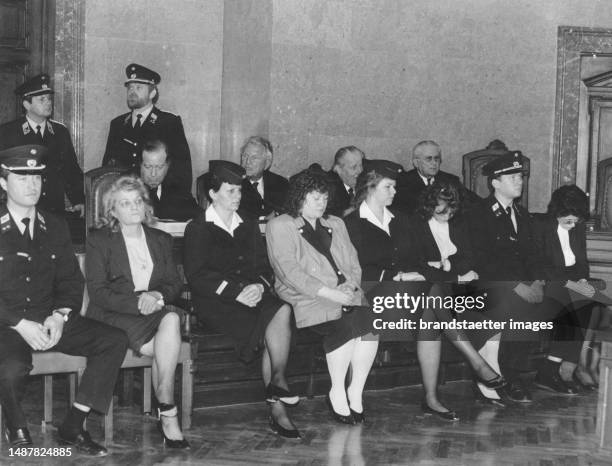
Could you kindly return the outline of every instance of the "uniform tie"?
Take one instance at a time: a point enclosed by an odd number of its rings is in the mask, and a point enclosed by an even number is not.
[[[41,130],[41,125],[36,125],[36,134],[41,141],[43,140],[43,136]],[[28,220],[29,222],[29,219]]]
[[[140,128],[142,125],[142,114],[137,114],[136,118],[136,122],[134,127],[136,128]]]
[[[354,189],[351,187],[349,187],[348,191],[349,197],[351,201],[354,199]]]
[[[21,220],[21,222],[26,226],[22,235],[25,241],[26,247],[29,251],[31,245],[32,239],[30,233],[29,225],[30,225],[30,217],[26,217]]]
[[[517,229],[515,223],[512,218],[512,208],[513,207],[509,206],[505,208],[505,210],[507,214],[513,229],[514,233],[517,233]]]

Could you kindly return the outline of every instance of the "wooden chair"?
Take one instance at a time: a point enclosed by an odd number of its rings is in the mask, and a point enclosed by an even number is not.
[[[462,155],[463,168],[462,166],[463,176],[463,182],[466,187],[481,197],[484,198],[488,197],[490,193],[488,185],[487,177],[482,174],[482,169],[485,165],[496,157],[508,151],[501,149],[482,149]],[[523,207],[528,208],[528,193],[530,170],[530,162],[529,158],[523,156],[524,167],[526,172],[525,175],[521,200]]]
[[[103,195],[114,181],[119,177],[127,172],[125,169],[116,167],[100,167],[87,171],[84,175],[85,193],[86,203],[85,207],[86,227],[88,233],[95,225],[96,221],[101,215],[103,208],[102,201]]]
[[[198,204],[205,210],[208,206],[208,202],[205,191],[206,179],[209,176],[208,173],[204,173],[204,174],[199,176],[196,181],[196,195]]]
[[[602,160],[598,163],[597,170],[596,204],[596,210],[599,217],[599,228],[602,230],[612,230],[612,158]]]

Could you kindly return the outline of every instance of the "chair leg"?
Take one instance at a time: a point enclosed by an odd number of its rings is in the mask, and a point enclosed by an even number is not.
[[[52,423],[53,394],[53,375],[44,375],[44,412],[43,423]]]
[[[113,413],[114,401],[112,398],[107,412],[104,417],[104,431],[105,445],[109,445],[113,440]]]
[[[193,399],[193,375],[192,360],[190,359],[182,363],[181,401],[182,429],[185,430],[191,428],[191,418]]]
[[[68,375],[69,381],[69,403],[71,407],[74,404],[76,396],[77,382],[77,376],[75,373],[71,373]]]
[[[142,408],[144,414],[151,414],[151,399],[152,377],[152,371],[151,367],[145,367],[143,371],[142,388],[143,397],[142,402]]]

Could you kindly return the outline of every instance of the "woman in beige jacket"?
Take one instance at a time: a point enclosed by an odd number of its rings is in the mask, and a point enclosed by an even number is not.
[[[324,347],[331,380],[331,389],[326,400],[333,418],[339,422],[351,424],[364,421],[364,412],[362,402],[362,391],[378,348],[378,337],[372,334],[372,315],[361,288],[361,270],[356,252],[349,238],[344,222],[339,218],[333,216],[323,217],[328,202],[329,182],[325,173],[314,170],[305,170],[292,179],[286,205],[288,213],[271,220],[267,225],[266,236],[269,257],[276,276],[275,288],[280,298],[292,305],[298,327],[309,327],[324,336]],[[349,364],[352,368],[352,377],[349,387],[345,390],[344,383]]]

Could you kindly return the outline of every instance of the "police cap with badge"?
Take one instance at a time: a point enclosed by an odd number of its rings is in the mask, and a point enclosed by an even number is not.
[[[25,82],[15,89],[15,94],[19,96],[26,97],[32,97],[47,94],[53,94],[54,92],[51,87],[49,75],[45,74],[40,74],[31,78]]]
[[[161,81],[160,75],[156,72],[148,68],[138,64],[134,63],[128,65],[125,70],[127,79],[124,83],[126,87],[128,84],[133,82],[138,83],[142,83],[152,85],[158,85]]]
[[[41,174],[46,166],[40,162],[46,156],[47,148],[39,145],[22,145],[13,147],[0,151],[0,167],[3,169],[15,174],[28,175],[32,175]]]
[[[380,175],[384,177],[396,180],[399,175],[404,171],[401,165],[391,161],[375,159],[376,160],[369,159],[363,160],[363,172],[366,173],[375,172]]]
[[[524,165],[522,153],[519,151],[508,151],[495,157],[482,168],[483,175],[488,177],[493,178],[503,175],[517,173],[523,173],[526,171]]]

